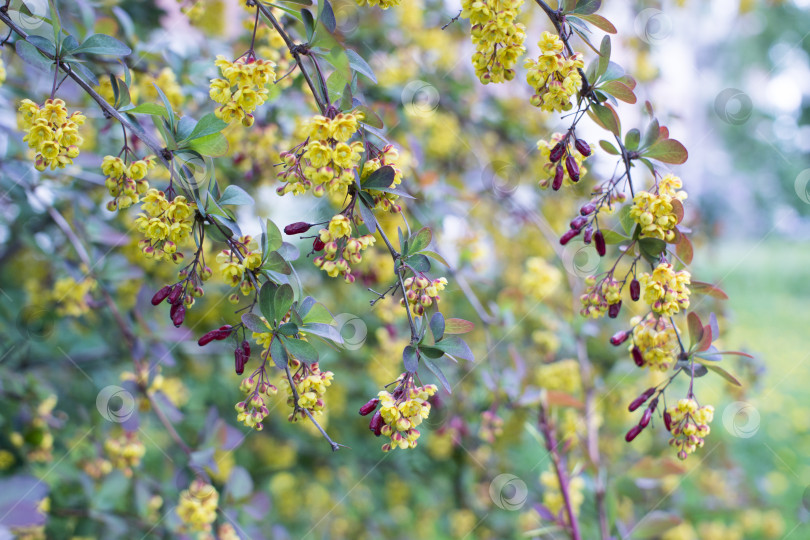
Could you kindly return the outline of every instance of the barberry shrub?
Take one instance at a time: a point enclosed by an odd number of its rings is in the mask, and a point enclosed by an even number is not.
[[[609,501],[629,459],[649,459],[653,474],[686,472],[681,462],[708,444],[714,409],[701,394],[700,378],[711,372],[740,387],[722,359],[744,353],[718,350],[724,291],[691,275],[692,237],[702,225],[689,210],[686,191],[696,179],[676,176],[688,154],[645,102],[643,126],[627,128],[621,125],[639,90],[633,76],[610,58],[615,25],[599,14],[599,0],[536,1],[465,0],[457,17],[433,3],[227,0],[179,1],[157,23],[153,2],[74,3],[51,0],[42,11],[30,2],[5,2],[0,15],[7,31],[0,69],[0,101],[17,123],[1,166],[8,209],[2,283],[18,335],[3,363],[2,482],[22,496],[0,509],[0,525],[21,538],[151,537],[241,538],[294,535],[353,538],[377,529],[389,537],[508,537],[558,534],[573,538],[611,538],[636,526],[645,514]],[[194,44],[163,52],[157,25]],[[505,495],[500,469],[526,472],[517,492]],[[662,519],[644,529],[651,539],[678,524]],[[591,172],[599,162],[614,164],[612,176]],[[489,514],[492,508],[516,510],[512,519]],[[594,262],[583,270],[577,253]]]

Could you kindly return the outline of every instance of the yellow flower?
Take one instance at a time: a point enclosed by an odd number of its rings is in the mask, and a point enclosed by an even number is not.
[[[639,277],[644,301],[649,304],[654,312],[667,317],[679,312],[681,309],[686,310],[690,305],[689,300],[690,290],[687,285],[691,283],[691,274],[685,270],[675,272],[670,263],[660,263],[654,270],[652,274],[644,273]]]

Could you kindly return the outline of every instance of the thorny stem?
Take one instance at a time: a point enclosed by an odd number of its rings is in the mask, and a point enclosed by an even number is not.
[[[407,293],[402,275],[403,268],[405,268],[405,264],[402,260],[401,255],[393,246],[380,225],[378,224],[377,229],[386,244],[395,263],[398,263],[396,271],[406,310],[410,327],[411,335],[410,343],[413,345],[418,341],[418,336],[413,316],[411,312],[410,305],[407,299]]]
[[[546,448],[551,457],[560,488],[560,492],[563,499],[564,506],[568,519],[568,524],[572,540],[581,540],[581,537],[578,524],[571,500],[569,489],[568,476],[563,460],[557,450],[559,444],[556,439],[555,431],[547,416],[545,406],[541,404],[539,410],[539,426],[545,441]]]

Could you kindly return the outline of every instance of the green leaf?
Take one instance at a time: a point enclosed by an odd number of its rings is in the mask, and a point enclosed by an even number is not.
[[[271,358],[276,366],[280,369],[285,370],[288,364],[288,353],[278,336],[274,336],[271,341],[270,348],[270,352]]]
[[[427,368],[438,378],[443,387],[448,393],[452,393],[452,390],[450,384],[441,370],[433,361],[423,356],[422,361]]]
[[[687,323],[690,340],[690,349],[702,340],[703,336],[703,325],[697,313],[693,312],[689,312],[687,316]]]
[[[266,251],[269,252],[276,251],[282,246],[283,242],[281,232],[275,223],[268,218],[266,221],[266,227],[265,236],[263,240],[266,244]]]
[[[370,174],[366,180],[362,185],[362,189],[370,190],[390,187],[394,181],[395,173],[394,169],[390,166],[383,166]]]
[[[311,344],[306,341],[295,338],[286,338],[282,338],[287,351],[290,355],[302,362],[309,365],[318,361],[319,355],[316,349]]]
[[[608,104],[604,105],[594,103],[588,111],[588,115],[601,127],[611,132],[616,136],[620,136],[620,122],[618,116],[612,106]]]
[[[436,343],[435,347],[443,351],[448,355],[469,361],[474,361],[474,357],[469,347],[463,339],[455,336],[445,337],[441,342]]]
[[[52,56],[56,56],[56,49],[54,43],[49,39],[41,36],[35,35],[28,35],[27,41],[32,44],[37,48]]]
[[[335,320],[329,311],[321,303],[314,303],[306,314],[302,315],[305,326],[313,323],[332,324]]]
[[[577,14],[591,14],[596,12],[601,6],[601,0],[579,0],[576,5],[576,8],[571,12]]]
[[[360,212],[363,222],[372,234],[377,230],[377,222],[372,210],[373,201],[365,200],[371,198],[368,193],[362,192],[360,193],[361,199]]]
[[[602,231],[604,239],[606,244],[619,244],[626,241],[630,240],[630,238],[615,231],[606,229],[599,229]]]
[[[410,345],[409,345],[404,348],[403,353],[403,360],[404,366],[407,372],[412,373],[416,373],[418,369],[419,360],[416,348]]]
[[[281,325],[278,330],[280,334],[287,336],[293,336],[299,332],[298,325],[292,322],[288,322]]]
[[[350,67],[358,73],[365,76],[375,84],[377,84],[377,79],[372,69],[366,61],[356,52],[350,49],[346,49],[346,54],[348,58]]]
[[[336,21],[333,9],[331,4],[329,0],[321,0],[321,9],[319,17],[324,27],[328,30],[330,34],[334,33],[336,29]]]
[[[220,157],[225,155],[228,151],[228,141],[222,133],[216,133],[195,139],[189,142],[188,147],[189,148],[198,152],[203,155],[214,157]]]
[[[645,237],[638,240],[640,250],[643,256],[652,263],[656,263],[666,248],[666,241],[656,238]]]
[[[301,9],[301,15],[305,28],[307,39],[307,41],[312,42],[314,34],[315,26],[315,21],[311,12],[306,9]]]
[[[228,124],[219,118],[213,113],[208,113],[199,120],[190,134],[185,140],[193,140],[207,136],[212,134],[221,132]]]
[[[406,261],[415,271],[420,272],[425,272],[429,271],[431,266],[430,262],[426,256],[422,254],[416,254],[408,257]]]
[[[273,301],[277,288],[276,284],[268,280],[261,287],[259,294],[259,305],[262,315],[269,321],[273,321],[276,319],[273,305]]]
[[[316,335],[338,344],[343,343],[343,338],[340,334],[337,328],[331,325],[322,323],[309,323],[301,329],[308,334]]]
[[[443,351],[435,347],[419,345],[419,352],[423,358],[427,358],[438,359],[444,356],[445,354]]]
[[[473,330],[475,325],[471,322],[463,319],[455,318],[447,318],[445,321],[445,334],[462,334],[467,333]]]
[[[645,131],[644,136],[641,141],[639,149],[644,149],[648,147],[658,140],[660,133],[659,123],[658,123],[657,119],[653,118]]]
[[[607,81],[598,86],[599,89],[615,97],[620,100],[630,104],[636,104],[637,99],[632,89],[623,83],[615,80]]]
[[[620,151],[610,142],[604,140],[600,140],[599,143],[600,147],[604,150],[609,154],[614,155],[620,155]]]
[[[260,317],[252,313],[245,313],[241,316],[241,320],[245,327],[254,332],[259,333],[267,333],[271,331]]]
[[[691,290],[696,293],[710,296],[722,300],[728,300],[728,296],[723,290],[716,286],[708,283],[692,280],[690,286]]]
[[[262,270],[284,274],[290,274],[292,270],[290,265],[278,251],[273,251],[268,254],[266,259],[262,266]]]
[[[422,254],[434,259],[441,263],[445,266],[449,268],[451,266],[447,262],[442,256],[435,252],[430,250],[421,250]]]
[[[598,28],[610,34],[616,34],[617,30],[613,24],[604,17],[600,15],[594,14],[578,14],[577,17],[586,21],[592,24]]]
[[[156,116],[161,116],[168,119],[168,114],[167,110],[163,107],[157,104],[149,103],[144,103],[139,105],[121,112],[125,112],[128,114],[144,114]]]
[[[87,37],[73,52],[75,54],[81,53],[102,55],[121,56],[126,56],[132,53],[130,48],[123,43],[109,35],[101,34],[94,34]]]
[[[630,151],[634,151],[638,149],[640,138],[640,132],[637,128],[633,128],[626,133],[625,138],[625,145],[626,149]]]
[[[598,61],[598,65],[596,73],[596,77],[597,79],[605,73],[607,69],[610,60],[611,52],[611,44],[609,36],[605,35],[602,40],[600,47],[600,55]]]
[[[627,235],[631,235],[636,225],[635,221],[630,215],[631,205],[623,205],[619,210],[618,214],[618,218],[623,230]]]
[[[738,387],[742,387],[742,383],[735,377],[727,371],[719,366],[712,364],[705,364],[708,369],[716,373],[730,383]]]
[[[54,66],[53,60],[47,58],[33,45],[27,41],[23,40],[17,40],[16,45],[16,51],[22,60],[29,64],[46,71],[50,71]]]
[[[437,311],[430,319],[430,328],[436,342],[440,341],[443,338],[445,329],[445,322],[442,313]]]
[[[242,188],[236,185],[228,185],[225,189],[220,199],[219,199],[218,204],[222,206],[227,205],[239,206],[248,205],[253,205],[255,200]]]
[[[374,128],[381,129],[384,127],[384,123],[382,119],[372,110],[368,107],[364,105],[361,105],[354,108],[353,111],[355,113],[359,113],[363,115],[361,122]]]
[[[432,230],[428,227],[424,227],[412,235],[409,240],[409,253],[417,253],[428,247],[432,239]]]
[[[672,139],[664,139],[656,142],[643,152],[643,156],[651,159],[655,159],[662,162],[672,164],[682,164],[688,159],[688,153],[686,149],[679,141]]]
[[[158,85],[153,83],[153,85],[162,101],[166,110],[168,114],[166,118],[171,132],[175,132],[175,116],[174,111],[170,102],[164,93]]]
[[[275,292],[273,304],[273,308],[276,320],[280,320],[284,318],[292,305],[294,298],[294,292],[292,288],[289,284],[283,284]]]

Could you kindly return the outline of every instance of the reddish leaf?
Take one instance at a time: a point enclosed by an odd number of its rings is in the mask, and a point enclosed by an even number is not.
[[[611,34],[616,34],[617,30],[613,24],[605,18],[600,15],[594,14],[577,14],[577,18],[578,17],[590,23],[604,31]]]
[[[681,261],[682,261],[685,266],[691,263],[693,258],[693,247],[691,242],[685,234],[681,234],[679,240],[679,241],[676,245],[676,254]]]
[[[473,330],[475,325],[471,322],[463,319],[453,318],[446,318],[445,321],[445,334],[462,334],[467,333]]]
[[[599,89],[607,93],[612,95],[618,99],[627,103],[634,104],[636,103],[637,99],[631,88],[621,82],[615,80],[606,82],[599,86]]]
[[[598,105],[594,104],[588,111],[588,114],[595,123],[619,137],[621,124],[618,115],[615,110],[610,104]]]
[[[643,152],[643,156],[651,159],[655,159],[664,163],[677,164],[684,163],[688,157],[688,153],[685,147],[678,141],[674,139],[660,139]]]
[[[674,198],[670,201],[673,208],[673,213],[677,219],[677,224],[681,223],[684,217],[684,208],[682,203],[680,199]]]
[[[708,350],[711,346],[712,341],[713,339],[712,330],[710,325],[705,325],[702,330],[703,334],[701,339],[698,344],[697,349],[700,352]]]
[[[669,137],[669,133],[668,128],[664,126],[660,126],[659,129],[659,139],[668,139]]]
[[[738,351],[718,351],[713,353],[714,354],[725,355],[732,355],[741,356],[752,359],[755,357],[751,355],[750,354]]]
[[[720,288],[711,284],[699,281],[691,281],[691,287],[692,291],[697,293],[707,295],[722,300],[727,300],[728,298],[727,294]]]
[[[703,339],[704,328],[699,316],[694,311],[687,314],[687,322],[691,345],[698,343]]]
[[[556,390],[548,390],[546,393],[546,399],[548,404],[554,406],[554,405],[574,408],[579,409],[584,409],[584,404],[579,399],[567,393]]]
[[[712,364],[703,364],[710,370],[718,374],[730,383],[737,386],[742,387],[742,383],[735,377],[724,369],[716,365]]]

